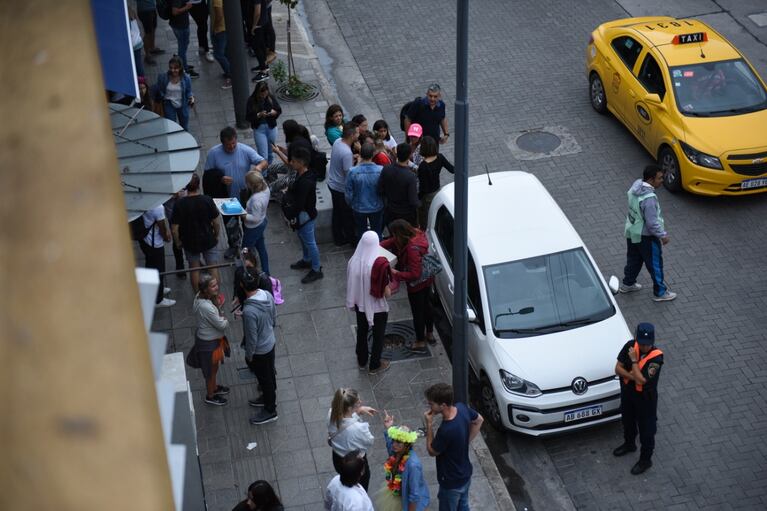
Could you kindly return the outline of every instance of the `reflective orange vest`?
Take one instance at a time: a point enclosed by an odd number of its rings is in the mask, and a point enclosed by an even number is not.
[[[640,358],[639,344],[635,341],[633,348],[636,354],[638,360],[638,364],[640,372],[644,369],[643,368],[648,361],[654,358],[663,354],[661,350],[656,348],[650,351],[644,358]],[[638,393],[643,391],[643,385],[635,383],[635,389]],[[629,378],[623,378],[623,383],[627,385],[630,382]]]

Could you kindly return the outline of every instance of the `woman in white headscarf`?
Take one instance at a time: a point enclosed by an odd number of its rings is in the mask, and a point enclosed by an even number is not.
[[[360,371],[368,367],[369,374],[375,374],[386,371],[389,367],[389,360],[381,360],[385,330],[389,308],[386,298],[390,296],[389,279],[390,274],[388,262],[385,257],[379,257],[379,239],[375,231],[365,231],[354,253],[347,266],[347,285],[346,306],[356,312],[357,322],[357,340],[356,351]],[[370,355],[368,351],[368,331],[371,326],[373,330],[373,345]]]

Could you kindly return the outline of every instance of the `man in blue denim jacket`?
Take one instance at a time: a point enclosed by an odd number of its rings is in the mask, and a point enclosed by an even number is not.
[[[382,167],[372,161],[375,151],[374,145],[370,143],[364,143],[360,151],[360,163],[350,169],[346,180],[345,199],[353,211],[355,226],[356,241],[358,242],[365,230],[372,230],[376,232],[380,240],[382,231],[383,199],[378,190],[378,184]]]

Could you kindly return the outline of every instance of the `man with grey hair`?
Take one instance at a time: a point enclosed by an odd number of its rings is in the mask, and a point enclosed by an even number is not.
[[[427,88],[426,96],[412,102],[404,120],[404,126],[406,134],[412,122],[422,125],[424,136],[430,136],[442,144],[446,143],[449,136],[448,122],[446,116],[446,109],[445,104],[441,99],[441,89],[438,83],[433,83]],[[445,136],[440,136],[440,127],[442,132]]]

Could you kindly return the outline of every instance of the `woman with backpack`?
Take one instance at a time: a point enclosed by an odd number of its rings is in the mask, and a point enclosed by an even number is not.
[[[432,274],[423,279],[423,258],[428,252],[428,241],[424,232],[402,219],[396,219],[388,225],[389,232],[392,236],[380,242],[380,246],[397,255],[397,264],[391,271],[394,279],[406,284],[416,337],[416,341],[410,348],[412,352],[421,353],[426,352],[426,340],[431,344],[435,344],[433,333],[433,318],[429,300],[429,295],[434,278]]]
[[[252,128],[255,142],[258,153],[263,157],[271,164],[273,160],[273,153],[272,146],[275,144],[277,136],[277,118],[281,115],[282,110],[277,100],[271,93],[267,81],[262,81],[257,83],[252,94],[247,101],[246,112],[246,118],[250,123]]]
[[[189,108],[194,106],[195,100],[192,90],[190,77],[184,70],[181,58],[174,55],[169,61],[167,72],[159,75],[153,89],[154,100],[162,103],[164,117],[181,125],[184,130],[188,130],[189,122]]]

